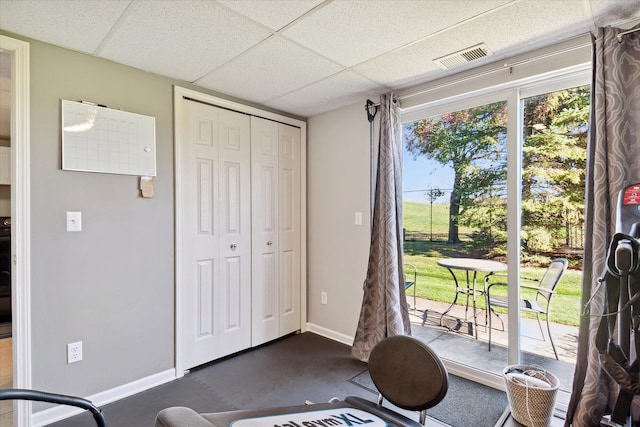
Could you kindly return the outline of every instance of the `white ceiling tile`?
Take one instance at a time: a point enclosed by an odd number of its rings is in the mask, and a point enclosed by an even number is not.
[[[346,66],[353,66],[378,55],[412,42],[434,32],[471,18],[483,12],[505,4],[512,0],[478,0],[474,1],[446,0],[426,0],[420,1],[406,0],[384,1],[350,0],[336,0],[283,31],[284,35]]]
[[[445,48],[448,54],[449,46],[441,46],[429,39],[419,43],[417,43],[402,49],[396,50],[363,63],[352,68],[355,71],[372,80],[389,87],[396,88],[402,87],[433,73],[438,73],[442,71],[440,67],[433,61],[434,55],[438,55],[439,49]]]
[[[171,77],[188,81],[193,81],[269,36],[271,32],[256,24],[213,2],[184,0],[185,1],[143,1],[135,3],[118,29],[102,50],[101,56],[122,63]]]
[[[376,84],[350,71],[344,71],[329,78],[294,92],[268,102],[264,105],[287,112],[307,117],[349,105],[359,101],[365,102],[367,98],[387,92],[387,88]]]
[[[403,88],[452,73],[459,72],[498,60],[506,52],[511,56],[543,46],[579,33],[584,34],[592,23],[589,11],[581,1],[569,0],[537,0],[533,2],[515,2],[485,15],[482,20],[473,20],[444,31],[411,45],[370,60],[352,68],[357,72],[384,85],[397,89]],[[443,70],[432,60],[464,49],[485,42],[491,52],[498,52],[499,55],[492,54],[481,60],[474,61],[451,70]]]
[[[640,16],[640,1],[636,0],[589,0],[589,5],[594,16],[595,26],[615,26],[628,20],[630,16]]]
[[[255,102],[262,102],[299,88],[338,72],[341,68],[336,64],[321,57],[289,41],[278,36],[274,36],[250,51],[217,69],[196,83],[204,87],[244,99],[249,99]]]
[[[460,28],[460,32],[448,32],[450,36],[455,42],[452,52],[464,47],[469,41],[465,34],[476,33],[492,50],[503,52],[507,49],[511,56],[547,45],[553,42],[588,32],[593,26],[593,18],[588,7],[581,1],[536,0],[535,2],[517,2],[506,8],[489,15],[481,22],[473,22]]]
[[[218,2],[274,30],[279,30],[288,24],[309,11],[322,2],[324,0],[272,0],[268,1],[260,0],[218,0]]]
[[[100,0],[87,0],[83,1],[71,0],[26,0],[22,1],[12,0],[0,0],[0,28],[6,31],[13,32],[63,47],[89,53],[93,53],[128,6],[131,0],[112,0],[107,2]]]

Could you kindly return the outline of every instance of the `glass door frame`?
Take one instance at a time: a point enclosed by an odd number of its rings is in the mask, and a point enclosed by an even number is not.
[[[576,67],[543,74],[507,84],[484,88],[401,110],[401,119],[403,124],[409,122],[446,113],[470,108],[495,102],[506,101],[508,118],[507,127],[507,257],[511,260],[521,260],[521,239],[522,211],[521,207],[523,127],[524,113],[524,99],[530,97],[564,89],[591,84],[591,64],[583,64]],[[507,321],[510,326],[507,333],[508,347],[506,364],[521,364],[519,289],[517,285],[520,274],[520,263],[511,262],[508,269],[509,297],[509,306]],[[504,389],[504,382],[500,376],[447,359],[445,364],[451,373],[499,389]],[[566,396],[558,396],[557,409],[565,410],[568,402],[568,392]]]

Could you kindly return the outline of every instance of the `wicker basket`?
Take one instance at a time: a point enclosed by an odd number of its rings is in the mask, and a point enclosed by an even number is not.
[[[506,387],[506,391],[512,416],[519,423],[528,427],[547,427],[552,419],[559,382],[556,376],[545,370],[534,366],[518,365],[506,366],[503,372]],[[512,373],[525,375],[518,378],[506,375]],[[539,380],[549,385],[542,385]]]

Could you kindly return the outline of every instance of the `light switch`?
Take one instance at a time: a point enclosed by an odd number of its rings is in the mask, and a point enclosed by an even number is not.
[[[355,225],[362,225],[362,212],[358,211],[356,211],[355,214]]]
[[[75,231],[81,231],[82,227],[81,212],[66,212],[66,227],[68,232]]]

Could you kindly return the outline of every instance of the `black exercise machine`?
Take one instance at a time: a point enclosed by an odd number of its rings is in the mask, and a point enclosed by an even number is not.
[[[606,286],[606,296],[604,312],[597,332],[596,341],[602,368],[619,386],[619,394],[610,418],[604,418],[601,425],[616,426],[631,426],[630,408],[633,397],[640,394],[640,307],[640,183],[627,186],[621,191],[618,198],[616,232],[611,240],[607,255],[605,270],[599,281]],[[630,362],[631,337],[633,337],[635,360]],[[617,342],[613,341],[616,321],[618,322]]]

